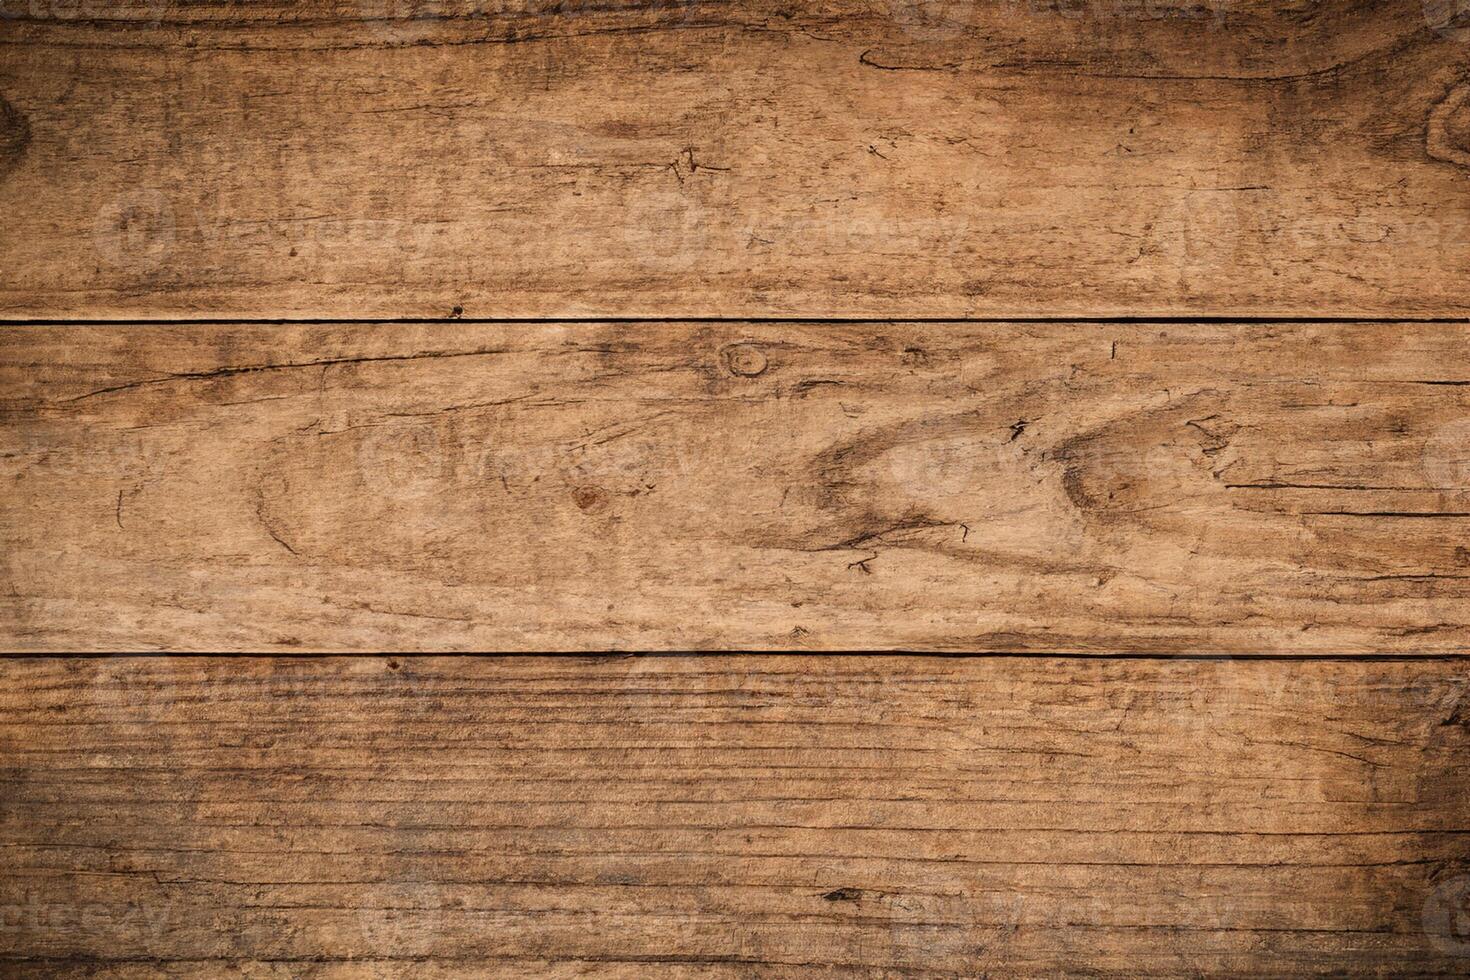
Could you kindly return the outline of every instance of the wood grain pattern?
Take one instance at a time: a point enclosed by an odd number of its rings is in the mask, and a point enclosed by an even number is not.
[[[1449,0],[1328,0],[1294,3],[847,0],[617,3],[376,0],[296,3],[141,0],[95,7],[62,0],[4,0],[0,36],[0,316],[78,318],[468,316],[1000,316],[1129,314],[1451,316],[1470,315],[1470,44]]]
[[[24,649],[410,649],[871,648],[1046,651],[1470,652],[1470,328],[1436,325],[570,324],[26,327],[0,333],[2,587],[0,645]]]
[[[6,977],[481,977],[1463,976],[1470,934],[1441,930],[1439,902],[1470,875],[1465,667],[1455,660],[1260,662],[693,656],[607,659],[144,658],[0,661],[0,888]]]
[[[1462,977],[1470,970],[1470,725],[1470,581],[1470,9],[1449,0],[615,0],[0,0],[0,650],[912,649],[1019,653],[1018,657],[0,658],[0,976],[20,978],[922,977]],[[1279,654],[1246,660],[1106,656],[1182,651]]]

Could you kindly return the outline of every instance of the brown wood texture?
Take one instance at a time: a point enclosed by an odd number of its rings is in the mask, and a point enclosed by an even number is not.
[[[4,583],[0,645],[20,649],[607,649],[672,648],[1459,653],[1470,651],[1470,333],[1465,324],[446,324],[17,327],[0,334],[0,469]]]
[[[4,912],[0,969],[8,977],[650,977],[1463,976],[1470,934],[1445,908],[1470,882],[1467,677],[1461,661],[1268,661],[727,657],[687,658],[158,658],[0,660],[0,912]]]
[[[416,0],[0,0],[0,651],[398,651],[385,657],[0,657],[0,978],[556,978],[1461,977],[1470,969],[1470,165],[1470,8],[1458,0]],[[962,657],[417,657],[414,650],[856,649],[998,654]]]
[[[795,316],[1266,315],[1463,316],[1470,312],[1470,46],[1453,0],[1332,0],[1292,3],[844,0],[796,5],[762,1],[618,4],[388,0],[239,3],[4,1],[0,32],[0,316],[79,318],[470,316]]]

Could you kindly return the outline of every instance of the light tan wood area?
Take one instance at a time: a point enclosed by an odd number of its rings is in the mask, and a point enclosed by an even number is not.
[[[1063,651],[1467,652],[1470,643],[1470,328],[1460,325],[561,324],[23,327],[0,334],[3,587],[0,645],[25,649],[311,649],[888,648]]]
[[[1466,671],[1457,662],[786,658],[782,657],[0,660],[0,888],[6,977],[651,977],[1462,976],[1470,937],[1446,930],[1446,908],[1468,875]]]
[[[1452,0],[1330,0],[1294,3],[840,0],[794,5],[757,0],[612,4],[520,2],[87,3],[4,0],[0,40],[0,315],[13,318],[204,317],[557,316],[1467,315],[1470,311],[1470,46]]]

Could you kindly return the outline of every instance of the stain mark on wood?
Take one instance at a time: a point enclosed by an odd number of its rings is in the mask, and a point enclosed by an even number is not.
[[[8,176],[21,162],[32,140],[32,135],[29,122],[21,112],[1,95],[0,98],[0,181]]]

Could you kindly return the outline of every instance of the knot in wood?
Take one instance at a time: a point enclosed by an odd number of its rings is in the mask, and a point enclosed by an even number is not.
[[[767,370],[768,360],[760,348],[752,344],[741,343],[727,346],[722,353],[728,370],[733,374],[743,377],[752,377],[759,376]]]

